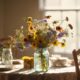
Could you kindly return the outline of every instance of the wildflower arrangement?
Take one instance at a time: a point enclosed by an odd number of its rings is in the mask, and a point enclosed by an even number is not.
[[[50,22],[49,21],[51,17],[52,16],[45,16],[45,18],[38,20],[40,19],[33,19],[32,17],[28,17],[26,21],[25,19],[26,23],[26,27],[23,27],[23,26],[19,29],[16,30],[16,35],[14,36],[14,40],[16,44],[17,47],[20,48],[25,48],[31,46],[34,48],[46,48],[50,46],[51,45],[56,46],[61,45],[59,46],[64,47],[66,42],[66,39],[62,38],[64,39],[60,40],[62,37],[68,37],[69,35],[68,30],[72,30],[73,28],[73,27],[69,22],[68,16],[67,18],[66,16],[64,20],[57,20]],[[66,23],[66,27],[62,26],[63,23]]]

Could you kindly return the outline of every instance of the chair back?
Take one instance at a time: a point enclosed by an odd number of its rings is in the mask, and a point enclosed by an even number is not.
[[[73,51],[74,52],[72,52],[75,65],[76,74],[77,80],[80,80],[80,72],[79,65],[78,60],[79,62],[78,57],[79,53],[80,55],[80,49],[76,50],[75,48]]]

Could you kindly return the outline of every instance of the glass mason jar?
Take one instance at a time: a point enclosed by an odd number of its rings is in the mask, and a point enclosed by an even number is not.
[[[45,72],[48,71],[49,65],[49,53],[47,49],[45,48],[41,48],[43,49],[37,49],[34,54],[34,67],[35,71],[41,72]]]
[[[13,59],[12,52],[11,48],[3,48],[2,57],[2,64],[6,66],[6,68],[12,68],[12,64],[13,66],[12,61]]]

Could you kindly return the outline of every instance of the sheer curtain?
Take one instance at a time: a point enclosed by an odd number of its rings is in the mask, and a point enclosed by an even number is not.
[[[66,16],[69,17],[69,22],[73,25],[74,29],[73,28],[73,33],[71,32],[69,32],[73,34],[73,36],[69,36],[67,39],[67,44],[65,48],[55,47],[54,48],[54,52],[59,53],[71,53],[74,48],[80,48],[80,0],[40,0],[41,6],[40,4],[41,10],[43,7],[44,15],[51,15],[53,20],[55,20],[64,19]]]

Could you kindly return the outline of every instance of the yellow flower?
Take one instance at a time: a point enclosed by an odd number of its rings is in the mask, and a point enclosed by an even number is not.
[[[29,26],[28,29],[28,30],[30,33],[34,33],[35,32],[35,28],[33,26]]]
[[[55,40],[53,43],[54,46],[58,46],[60,43],[59,44],[58,40]]]
[[[32,23],[32,17],[28,17],[28,20],[26,21],[31,21]]]
[[[34,34],[34,37],[32,38],[36,39],[37,36],[36,31],[32,34]]]
[[[32,17],[28,17],[27,24],[28,26],[32,26]]]
[[[32,26],[32,22],[31,21],[27,21],[27,25],[30,26]]]
[[[33,42],[32,45],[33,48],[36,48],[37,47],[37,43],[35,42]]]
[[[65,43],[62,42],[61,45],[61,47],[65,47]]]
[[[23,55],[22,60],[29,60],[33,59],[33,57],[25,56],[24,57]]]

